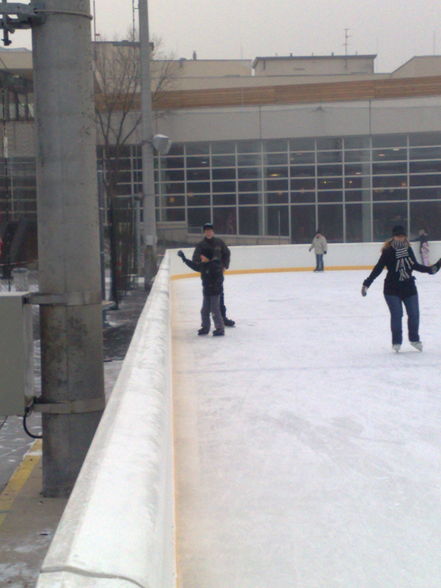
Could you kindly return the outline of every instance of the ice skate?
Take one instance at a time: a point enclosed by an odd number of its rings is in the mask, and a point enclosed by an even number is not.
[[[418,341],[411,341],[410,344],[416,349],[421,352],[422,352],[423,348],[423,346],[422,342]]]
[[[392,346],[393,350],[397,353],[400,351],[401,345],[399,344],[393,344]]]
[[[224,330],[220,329],[215,329],[212,334],[214,336],[224,336]]]
[[[203,327],[198,330],[198,335],[207,335],[209,333],[209,329]]]

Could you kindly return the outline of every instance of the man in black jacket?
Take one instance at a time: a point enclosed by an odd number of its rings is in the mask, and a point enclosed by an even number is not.
[[[231,252],[223,240],[215,236],[214,231],[214,227],[212,223],[205,223],[203,227],[204,237],[200,242],[196,244],[192,257],[192,261],[196,263],[200,261],[201,249],[210,249],[213,253],[212,257],[220,260],[222,265],[223,269],[229,269]],[[236,322],[226,317],[226,309],[224,299],[223,286],[220,296],[220,309],[225,327],[234,327]]]

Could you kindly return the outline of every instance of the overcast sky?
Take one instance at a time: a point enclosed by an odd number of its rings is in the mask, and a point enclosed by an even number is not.
[[[391,71],[415,55],[441,54],[441,2],[437,0],[304,0],[149,0],[149,15],[151,37],[160,37],[165,52],[174,56],[191,58],[194,49],[199,59],[250,58],[257,56],[279,55],[344,54],[345,28],[349,29],[348,53],[377,54],[376,72]],[[132,25],[132,5],[138,6],[138,0],[91,0],[91,8],[96,7],[96,31],[106,39],[125,38]]]

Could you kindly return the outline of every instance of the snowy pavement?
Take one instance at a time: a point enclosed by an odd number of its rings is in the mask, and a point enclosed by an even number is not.
[[[367,271],[330,271],[319,274],[309,272],[226,276],[225,287],[228,315],[238,322],[235,329],[227,329],[225,338],[195,336],[200,320],[201,287],[199,278],[173,282],[173,330],[179,587],[186,588],[433,588],[441,586],[441,316],[439,310],[441,276],[416,275],[420,298],[422,354],[410,347],[406,337],[400,354],[391,352],[388,311],[382,295],[383,274],[371,287],[365,299],[359,293]]]

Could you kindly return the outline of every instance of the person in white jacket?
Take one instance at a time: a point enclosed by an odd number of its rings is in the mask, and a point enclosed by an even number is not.
[[[314,250],[316,257],[316,268],[313,270],[316,272],[320,271],[324,271],[324,266],[323,257],[327,252],[327,241],[324,235],[318,230],[317,231],[312,241],[309,251]]]

